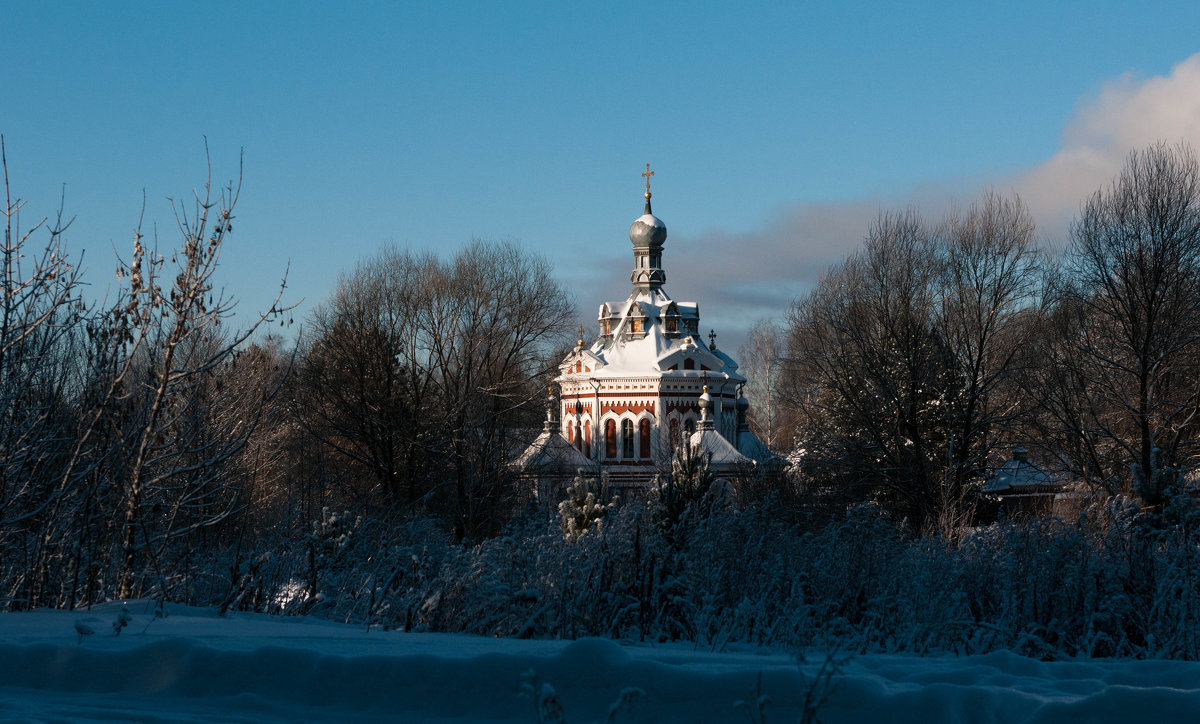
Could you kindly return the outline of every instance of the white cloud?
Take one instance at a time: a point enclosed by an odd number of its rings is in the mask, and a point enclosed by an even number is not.
[[[1110,182],[1120,169],[1131,151],[1162,141],[1169,143],[1184,141],[1200,150],[1200,54],[1196,54],[1175,66],[1168,75],[1139,80],[1130,74],[1125,74],[1104,84],[1098,94],[1082,103],[1062,133],[1060,150],[1045,162],[999,186],[1009,186],[1018,192],[1029,206],[1044,234],[1060,237],[1084,199]]]
[[[1040,237],[1055,245],[1064,239],[1070,222],[1085,198],[1112,181],[1131,151],[1161,141],[1172,143],[1186,141],[1200,152],[1200,57],[1199,53],[1176,65],[1168,75],[1141,80],[1128,73],[1104,83],[1098,93],[1080,100],[1077,111],[1062,132],[1059,151],[1026,172],[1000,178],[950,179],[914,186],[892,200],[856,199],[832,203],[806,203],[782,208],[761,229],[738,233],[712,232],[689,238],[669,237],[664,257],[668,289],[675,299],[700,301],[705,328],[712,326],[722,335],[723,347],[736,348],[756,319],[785,314],[792,300],[812,287],[823,271],[857,249],[880,210],[915,205],[932,221],[954,206],[963,207],[974,203],[986,188],[1019,193],[1038,223]],[[592,325],[593,301],[608,298],[624,289],[612,286],[612,276],[601,274],[577,286],[583,317]],[[630,258],[610,262],[608,268],[618,279],[629,271]]]

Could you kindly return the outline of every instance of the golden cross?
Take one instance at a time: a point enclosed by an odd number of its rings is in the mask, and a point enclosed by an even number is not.
[[[646,165],[646,172],[640,175],[646,179],[646,197],[650,199],[650,177],[654,175],[654,172],[650,170],[650,166],[648,162]]]

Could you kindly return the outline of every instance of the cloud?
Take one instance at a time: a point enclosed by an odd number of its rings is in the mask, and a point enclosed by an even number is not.
[[[667,276],[666,288],[674,300],[699,302],[705,335],[710,327],[719,333],[722,347],[733,351],[743,342],[746,331],[761,318],[783,316],[793,300],[813,286],[823,271],[859,246],[868,225],[883,206],[875,200],[857,200],[838,203],[805,203],[779,209],[760,229],[736,233],[719,230],[693,236],[669,234],[662,259]],[[612,301],[629,290],[613,281],[628,277],[632,266],[632,255],[608,260],[571,280],[584,325],[594,329],[594,317],[601,300]]]
[[[1083,200],[1113,180],[1131,151],[1158,142],[1188,142],[1200,152],[1200,53],[1180,62],[1167,75],[1141,79],[1128,73],[1102,84],[1098,93],[1081,99],[1060,137],[1059,151],[1030,169],[1008,176],[946,179],[911,187],[889,200],[866,198],[827,203],[802,203],[781,207],[761,228],[742,232],[714,231],[692,237],[670,236],[664,254],[668,290],[676,300],[700,300],[703,325],[717,329],[725,349],[736,349],[755,320],[784,315],[793,300],[812,287],[823,272],[859,247],[870,225],[882,210],[915,206],[932,221],[954,207],[970,206],[987,188],[1020,195],[1037,221],[1040,238],[1059,246]],[[628,274],[631,260],[622,257],[592,271],[600,271],[576,286],[585,324],[595,326],[593,300],[608,299],[613,293],[612,280]]]
[[[700,301],[703,324],[731,336],[727,338],[734,348],[741,342],[741,335],[762,317],[781,317],[795,299],[813,286],[823,272],[859,246],[871,220],[877,216],[882,206],[877,200],[854,200],[836,203],[806,203],[780,209],[761,229],[738,233],[715,231],[692,238],[668,239],[664,257],[670,292],[675,298]]]
[[[1010,187],[1019,193],[1028,205],[1044,235],[1061,237],[1083,200],[1109,183],[1119,171],[1131,151],[1162,141],[1169,143],[1186,142],[1200,150],[1200,53],[1176,65],[1168,75],[1141,80],[1128,73],[1103,84],[1099,93],[1083,102],[1063,131],[1059,149],[1053,156],[1034,168],[997,185]]]

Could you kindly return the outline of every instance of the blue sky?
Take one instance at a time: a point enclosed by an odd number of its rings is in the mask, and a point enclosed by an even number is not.
[[[588,319],[602,299],[624,297],[632,258],[625,232],[641,209],[641,170],[652,163],[655,211],[671,229],[664,260],[673,297],[700,302],[706,321],[733,342],[759,317],[777,315],[829,264],[853,249],[878,210],[913,203],[935,215],[952,205],[969,205],[985,187],[1020,193],[1037,215],[1048,244],[1060,239],[1081,197],[1109,179],[1129,149],[1159,139],[1200,141],[1199,4],[1194,2],[934,3],[230,3],[0,2],[0,133],[5,134],[11,179],[31,218],[54,212],[64,182],[72,248],[81,249],[97,290],[111,280],[115,249],[127,250],[146,189],[148,224],[156,223],[163,246],[175,242],[167,196],[185,197],[204,179],[204,136],[210,146],[215,179],[233,178],[244,148],[244,188],[220,280],[247,312],[265,306],[290,260],[289,299],[305,298],[301,314],[329,293],[338,275],[389,242],[450,253],[473,237],[512,239],[549,258]]]

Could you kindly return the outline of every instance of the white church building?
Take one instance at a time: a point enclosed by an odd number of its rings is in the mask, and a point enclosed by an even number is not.
[[[539,497],[550,494],[580,469],[591,474],[605,470],[612,488],[648,489],[657,474],[669,471],[674,448],[686,442],[710,457],[710,467],[719,474],[745,474],[764,469],[775,469],[785,464],[751,433],[745,419],[749,404],[740,392],[747,379],[739,374],[736,361],[716,346],[712,331],[707,345],[701,341],[699,304],[672,300],[663,287],[667,277],[662,263],[667,227],[651,211],[650,170],[647,164],[644,214],[635,220],[628,231],[633,250],[632,288],[625,300],[602,302],[598,312],[599,336],[588,346],[582,338],[559,365],[557,402],[552,401],[545,429],[514,463],[523,475],[538,479]]]

